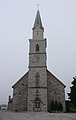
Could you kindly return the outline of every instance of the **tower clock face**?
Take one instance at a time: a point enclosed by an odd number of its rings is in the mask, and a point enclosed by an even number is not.
[[[39,54],[37,57],[36,55],[36,60],[39,61],[40,59]]]
[[[36,54],[35,56],[34,54],[34,59],[37,63],[40,59],[40,56]]]
[[[40,56],[36,54],[36,56],[35,54],[31,60],[31,63],[38,63],[40,60]]]

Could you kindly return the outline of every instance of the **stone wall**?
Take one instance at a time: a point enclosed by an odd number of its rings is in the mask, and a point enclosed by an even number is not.
[[[63,83],[58,80],[55,76],[48,71],[47,72],[47,85],[42,84],[42,80],[40,81],[41,87],[39,88],[35,88],[34,81],[32,81],[33,82],[29,84],[29,87],[28,84],[28,73],[23,76],[13,87],[13,110],[16,111],[34,111],[34,100],[36,97],[36,91],[37,89],[39,93],[38,96],[40,98],[41,102],[41,111],[48,111],[47,108],[47,104],[49,109],[50,102],[53,100],[53,101],[57,100],[57,101],[62,103],[63,107],[63,112],[65,112],[65,89],[64,89],[65,87]],[[9,102],[9,107],[11,108],[12,103],[11,105]],[[32,79],[31,77],[29,82],[31,82],[31,80]],[[34,75],[31,72],[32,76]],[[29,93],[29,97],[28,95]]]
[[[49,106],[51,101],[53,100],[53,101],[57,100],[57,101],[62,103],[63,107],[63,112],[65,112],[65,92],[64,87],[66,87],[62,84],[64,83],[62,83],[52,74],[48,71],[47,74],[47,79],[48,83],[47,81],[48,85],[48,93],[47,91],[48,95],[48,108]]]
[[[36,53],[36,44],[40,45],[39,46],[39,52],[42,53],[46,53],[46,49],[47,45],[45,44],[47,44],[47,40],[44,38],[42,39],[35,40],[33,39],[29,39],[29,47],[30,45],[29,49],[29,53]]]
[[[34,30],[33,28],[33,39],[38,40],[38,39],[42,39],[44,36],[43,32],[44,34],[44,30],[43,30],[38,26],[36,26]]]
[[[13,111],[27,111],[27,101],[28,87],[27,89],[28,85],[28,73],[24,75],[13,87]]]
[[[47,78],[46,67],[44,68],[32,68],[34,69],[30,68],[28,79],[28,87],[36,87],[35,82],[36,84],[35,80],[35,76],[37,72],[38,72],[40,76],[39,83],[39,87],[47,87]]]
[[[44,68],[32,68],[34,69],[30,68],[29,72],[28,81],[28,111],[34,111],[33,106],[34,108],[34,100],[36,97],[36,90],[40,91],[39,92],[39,96],[38,97],[40,98],[41,102],[41,110],[39,111],[47,111],[47,80],[46,67]],[[39,83],[39,87],[36,87],[35,82],[36,84],[35,79],[35,74],[38,72],[40,76]]]

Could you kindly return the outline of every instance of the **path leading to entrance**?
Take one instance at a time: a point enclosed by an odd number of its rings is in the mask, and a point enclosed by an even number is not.
[[[45,113],[41,112],[43,113],[31,112],[26,112],[22,113],[18,112],[14,112],[4,111],[0,110],[0,120],[76,120],[76,113],[69,113],[71,114],[63,113],[55,113],[57,114],[53,113]]]

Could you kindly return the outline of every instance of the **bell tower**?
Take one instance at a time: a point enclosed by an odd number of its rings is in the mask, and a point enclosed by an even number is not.
[[[29,67],[28,82],[28,111],[47,111],[47,72],[46,57],[46,42],[47,42],[45,38],[44,37],[44,26],[43,28],[42,23],[39,10],[37,10],[37,12],[35,20],[33,30],[32,28],[33,32],[32,39],[29,39]]]

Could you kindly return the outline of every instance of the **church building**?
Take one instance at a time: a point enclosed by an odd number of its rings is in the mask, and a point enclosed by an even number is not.
[[[22,77],[12,86],[13,90],[13,98],[11,98],[9,97],[8,105],[8,109],[10,110],[17,111],[26,111],[45,112],[52,111],[52,104],[50,103],[57,103],[57,104],[61,103],[63,110],[62,108],[62,112],[65,112],[65,85],[56,77],[48,70],[47,69],[47,62],[46,64],[47,57],[46,50],[47,44],[47,40],[48,39],[44,38],[44,28],[42,24],[41,18],[39,10],[37,10],[37,12],[33,28],[31,29],[33,30],[32,39],[29,39],[29,63],[28,72],[23,75],[25,76]]]

